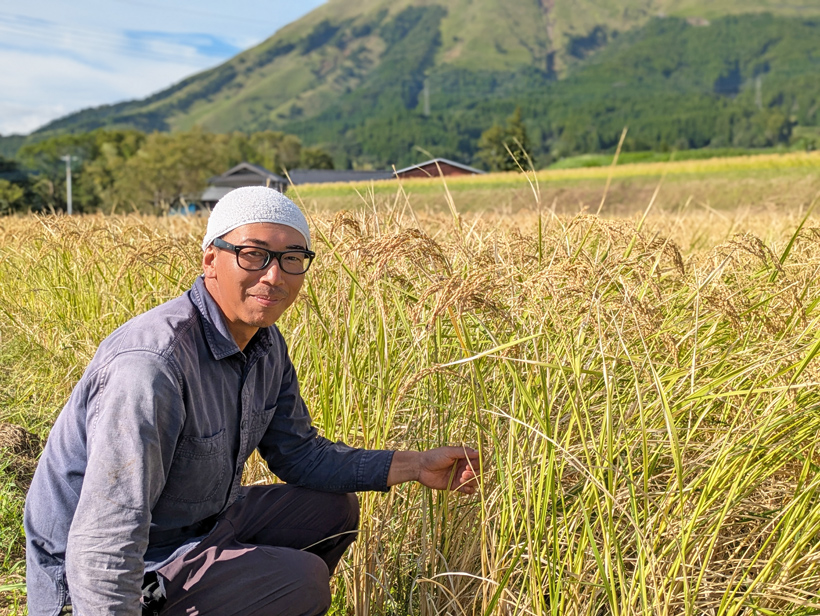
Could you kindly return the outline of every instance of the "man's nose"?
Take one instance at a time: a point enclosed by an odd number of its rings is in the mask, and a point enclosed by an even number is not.
[[[284,283],[283,273],[280,265],[278,259],[273,258],[262,277],[262,280],[274,286],[279,285]]]

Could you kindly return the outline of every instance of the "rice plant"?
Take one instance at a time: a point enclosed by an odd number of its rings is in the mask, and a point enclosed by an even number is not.
[[[473,497],[434,492],[411,484],[363,497],[362,532],[334,579],[336,613],[434,615],[810,614],[820,610],[820,504],[818,383],[820,231],[806,214],[706,223],[707,212],[614,221],[593,216],[561,217],[535,211],[516,217],[468,215],[416,212],[401,191],[388,201],[370,194],[368,207],[336,213],[310,212],[319,255],[298,302],[280,321],[313,419],[327,437],[370,448],[419,448],[464,443],[481,451],[481,490]],[[126,319],[184,291],[198,273],[203,220],[89,216],[0,219],[0,331],[3,337],[0,419],[44,435],[101,339]],[[246,465],[246,483],[276,481],[258,457]]]

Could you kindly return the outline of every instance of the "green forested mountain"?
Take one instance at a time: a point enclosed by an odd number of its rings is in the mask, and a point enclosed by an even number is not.
[[[330,0],[327,4],[222,65],[189,78],[147,99],[87,110],[59,119],[38,131],[40,136],[123,125],[146,131],[182,130],[198,126],[214,132],[279,130],[298,135],[306,143],[330,150],[339,164],[402,165],[419,160],[428,152],[474,163],[480,134],[521,108],[533,155],[542,162],[555,156],[613,148],[624,125],[629,125],[629,149],[653,149],[722,146],[756,147],[789,141],[795,130],[820,125],[820,0],[777,2],[763,0],[471,0]]]

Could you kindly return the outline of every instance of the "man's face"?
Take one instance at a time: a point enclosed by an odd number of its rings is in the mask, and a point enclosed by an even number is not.
[[[304,280],[305,274],[296,275],[283,272],[274,258],[265,270],[247,271],[238,266],[235,253],[229,250],[219,249],[211,245],[205,250],[203,261],[206,287],[224,314],[229,329],[240,349],[244,348],[258,329],[272,325],[296,299]],[[288,226],[270,223],[253,223],[235,229],[224,236],[224,240],[235,245],[251,245],[277,251],[307,249],[305,240],[299,232]]]

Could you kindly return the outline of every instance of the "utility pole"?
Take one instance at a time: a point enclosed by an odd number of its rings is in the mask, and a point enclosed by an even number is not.
[[[72,158],[69,154],[60,158],[66,162],[66,181],[67,203],[67,215],[72,215],[72,192],[71,169],[71,160]]]

